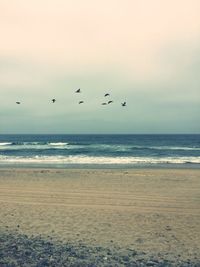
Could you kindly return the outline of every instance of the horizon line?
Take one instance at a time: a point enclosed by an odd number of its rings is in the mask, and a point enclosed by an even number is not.
[[[0,137],[2,135],[200,135],[200,133],[0,133]]]

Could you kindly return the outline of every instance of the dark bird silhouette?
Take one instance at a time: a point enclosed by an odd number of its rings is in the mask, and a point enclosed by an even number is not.
[[[84,101],[79,101],[79,105],[80,104],[84,103]]]
[[[107,105],[107,103],[103,102],[105,103],[100,104],[103,105]]]
[[[111,94],[107,93],[103,96],[105,97],[110,96],[110,95]]]
[[[54,103],[56,102],[56,99],[53,99],[51,100],[53,104]]]
[[[77,93],[81,93],[81,92],[80,88],[75,91]]]
[[[126,102],[121,103],[122,106],[125,107],[126,106]]]
[[[15,103],[18,104],[18,105],[22,103],[18,101]]]
[[[108,100],[108,104],[112,103],[114,102],[110,100],[109,102]]]

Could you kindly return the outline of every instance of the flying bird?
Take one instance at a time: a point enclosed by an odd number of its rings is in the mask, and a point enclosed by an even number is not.
[[[103,96],[105,97],[110,96],[110,95],[111,94],[107,93]]]
[[[80,88],[75,91],[77,93],[81,93],[81,92]]]
[[[103,102],[105,103],[100,104],[103,105],[107,105],[107,103]]]
[[[84,101],[79,101],[79,105],[80,104],[84,103]]]
[[[22,103],[18,101],[15,103],[18,104],[18,105]]]
[[[108,104],[112,103],[114,102],[110,100],[109,102],[108,100]]]
[[[125,107],[126,106],[126,102],[121,103],[122,106]]]
[[[53,99],[51,100],[53,104],[54,103],[56,102],[56,99]]]

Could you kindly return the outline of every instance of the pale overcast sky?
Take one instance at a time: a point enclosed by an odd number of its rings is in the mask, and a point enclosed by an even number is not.
[[[174,133],[200,133],[200,0],[194,0],[72,0],[0,0],[0,96],[1,100],[0,111],[0,133]],[[104,94],[108,92],[114,103],[106,106],[100,104],[105,101]],[[81,94],[73,93],[78,87],[82,90]],[[49,102],[52,98],[58,99],[54,105]],[[123,101],[127,101],[127,107],[120,107]],[[85,100],[84,104],[78,106],[78,100]],[[21,105],[16,105],[15,101],[21,101]]]

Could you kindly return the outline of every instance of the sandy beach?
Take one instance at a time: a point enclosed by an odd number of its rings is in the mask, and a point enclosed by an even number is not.
[[[190,169],[112,169],[101,169],[95,170],[89,169],[0,169],[0,233],[14,233],[32,238],[37,236],[53,242],[69,242],[73,244],[81,243],[90,247],[115,248],[142,252],[145,257],[151,257],[168,260],[174,262],[200,262],[200,170]]]

